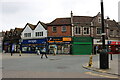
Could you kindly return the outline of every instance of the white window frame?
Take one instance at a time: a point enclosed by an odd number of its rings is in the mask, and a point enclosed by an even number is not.
[[[61,29],[62,32],[66,32],[67,30],[66,26],[63,26],[61,27],[62,31]]]
[[[57,27],[56,26],[53,26],[52,29],[52,32],[57,32]],[[53,30],[54,28],[55,27],[56,29],[56,31]]]
[[[31,37],[31,33],[24,33],[24,37]]]
[[[83,27],[83,34],[84,35],[90,35],[90,31],[90,27]],[[87,34],[84,33],[84,32],[88,32],[84,30],[85,28],[89,28],[89,33]]]
[[[35,36],[38,37],[43,36],[43,31],[41,32],[35,32]]]
[[[101,17],[98,17],[98,23],[101,23]]]
[[[80,26],[75,26],[74,29],[75,27],[74,32],[75,30],[75,35],[81,35],[82,33],[82,27]],[[77,33],[78,32],[80,31],[80,33]],[[80,29],[81,30],[78,29],[79,27]],[[76,31],[77,28],[77,32]]]
[[[98,27],[96,27],[96,34],[96,35],[101,35],[102,33],[102,28]],[[101,29],[101,33],[99,34],[97,32],[98,32],[98,28]]]

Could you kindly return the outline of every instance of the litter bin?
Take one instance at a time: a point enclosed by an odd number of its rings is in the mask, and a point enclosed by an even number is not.
[[[108,54],[107,49],[102,49],[100,53],[100,69],[109,69],[109,58]]]

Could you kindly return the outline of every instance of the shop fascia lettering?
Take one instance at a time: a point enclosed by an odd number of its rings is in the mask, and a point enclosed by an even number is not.
[[[28,43],[36,43],[38,41],[36,40],[28,40]]]

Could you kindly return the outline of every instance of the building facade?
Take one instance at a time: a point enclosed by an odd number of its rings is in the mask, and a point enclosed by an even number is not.
[[[38,25],[34,25],[27,23],[23,30],[21,34],[21,49],[23,53],[35,53],[37,49],[38,50],[39,50],[43,47],[47,45],[47,26],[43,23],[39,21],[37,24]]]
[[[55,20],[48,24],[47,23],[48,28],[47,26],[48,34],[48,39],[49,49],[49,53],[54,53],[54,49],[56,48],[57,50],[57,54],[71,54],[71,43],[72,45],[71,41],[72,43],[72,39],[71,35],[72,37],[71,30],[71,22],[70,18],[56,18]]]
[[[56,18],[55,20],[48,24],[48,29],[47,27],[48,33],[48,37],[71,37],[71,43],[68,45],[72,46],[70,48],[71,53],[74,54],[78,54],[76,55],[80,54],[85,53],[83,54],[96,54],[96,51],[101,49],[102,41],[102,37],[101,33],[102,35],[101,19],[101,15],[99,12],[96,16],[90,17],[92,16],[73,16],[73,14],[71,11],[71,17],[65,18]],[[120,28],[118,24],[115,20],[111,20],[108,18],[106,19],[104,19],[105,27],[105,36],[106,34],[105,39],[106,45],[107,47],[110,43],[110,42],[114,41],[119,42],[120,40],[120,32],[119,30]],[[89,52],[90,53],[84,52],[85,50],[81,52],[80,49],[81,48],[82,50],[82,46],[85,49],[90,49]],[[51,38],[56,46],[57,47],[59,47],[58,42],[56,44],[56,41],[55,41]],[[83,40],[81,40],[77,38],[81,38]],[[57,40],[61,40],[62,43],[62,40],[61,39],[57,39]],[[62,45],[60,50],[62,51]],[[58,51],[59,54],[59,49],[57,49]],[[59,42],[59,44],[63,44],[61,43]],[[87,38],[89,41],[86,40]],[[89,42],[89,45],[88,43]]]

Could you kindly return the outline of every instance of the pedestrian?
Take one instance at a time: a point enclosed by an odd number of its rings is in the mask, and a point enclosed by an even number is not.
[[[38,49],[37,51],[37,55],[40,55],[40,51]]]
[[[57,50],[55,46],[54,51],[54,55],[56,55],[56,52]]]
[[[44,47],[41,52],[41,60],[43,57],[44,54],[46,58],[48,58],[46,52],[46,48]]]
[[[19,56],[21,56],[21,50],[19,48]]]
[[[12,49],[11,51],[11,57],[13,54]]]
[[[11,44],[10,51],[12,57],[13,55],[13,49]]]

